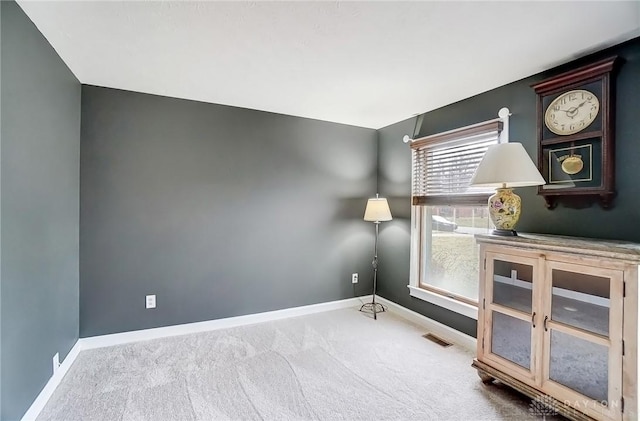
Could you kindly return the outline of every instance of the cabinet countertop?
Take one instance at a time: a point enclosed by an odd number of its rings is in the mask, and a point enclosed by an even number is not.
[[[608,240],[543,234],[525,233],[520,233],[516,236],[500,236],[489,234],[476,234],[475,237],[479,243],[489,243],[507,245],[516,247],[541,249],[567,252],[577,254],[585,254],[633,261],[640,263],[640,244],[626,241]]]

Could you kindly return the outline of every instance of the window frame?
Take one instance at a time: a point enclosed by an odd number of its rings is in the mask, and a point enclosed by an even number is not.
[[[478,302],[469,298],[422,282],[423,266],[426,262],[422,259],[422,251],[428,242],[426,236],[431,234],[430,227],[426,221],[426,217],[431,214],[428,210],[427,206],[436,206],[445,204],[453,206],[486,206],[490,193],[471,194],[455,196],[448,196],[443,200],[426,200],[422,197],[414,197],[414,165],[412,152],[411,165],[412,175],[411,186],[412,190],[411,203],[411,227],[410,266],[410,281],[408,285],[410,296],[423,300],[476,320],[478,319]],[[508,143],[509,115],[508,114],[499,118],[416,139],[411,142],[412,151],[416,148],[448,142],[494,131],[498,132],[497,143]]]

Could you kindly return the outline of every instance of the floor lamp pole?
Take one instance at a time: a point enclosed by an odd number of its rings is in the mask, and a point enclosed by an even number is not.
[[[374,257],[372,262],[373,272],[373,287],[372,302],[362,305],[360,311],[373,311],[374,319],[377,320],[377,313],[386,311],[385,307],[381,304],[375,302],[377,280],[378,260],[377,251],[379,231],[379,221],[375,221],[375,230],[374,253]]]

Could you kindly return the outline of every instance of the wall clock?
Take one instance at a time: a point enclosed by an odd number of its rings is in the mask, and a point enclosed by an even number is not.
[[[604,208],[610,207],[615,196],[614,143],[614,81],[613,77],[618,61],[616,56],[544,80],[533,85],[537,98],[537,119],[538,167],[547,184],[538,188],[538,194],[544,197],[548,208],[553,209],[559,202],[564,201],[571,206],[578,207],[587,206],[597,199]]]

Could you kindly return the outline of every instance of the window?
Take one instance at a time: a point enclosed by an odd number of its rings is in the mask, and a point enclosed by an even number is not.
[[[498,119],[414,140],[411,145],[412,151],[412,208],[411,295],[477,319],[478,277],[478,249],[473,234],[489,232],[493,227],[488,216],[487,198],[494,193],[493,189],[471,187],[470,182],[476,169],[489,146],[505,141],[503,132],[503,119]]]

